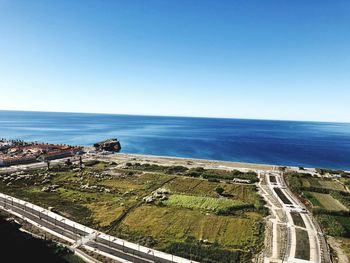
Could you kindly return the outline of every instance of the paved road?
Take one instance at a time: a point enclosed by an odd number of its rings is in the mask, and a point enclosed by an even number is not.
[[[325,240],[321,231],[311,215],[300,201],[294,196],[285,183],[282,175],[277,172],[269,172],[264,174],[269,192],[267,193],[265,188],[265,196],[272,196],[278,203],[273,202],[273,200],[268,200],[274,215],[274,217],[271,221],[273,225],[272,252],[270,257],[265,258],[265,262],[287,262],[291,263],[304,262],[312,262],[316,263],[323,262],[330,262]],[[301,249],[300,244],[297,239],[296,232],[297,228],[303,231],[306,231],[309,238],[309,243],[310,255],[303,258],[297,253],[297,249]],[[286,228],[286,235],[283,243],[277,232],[277,226],[279,225]],[[305,224],[295,223],[291,214],[299,214],[301,221]],[[284,245],[284,249],[280,250]]]
[[[65,220],[60,221],[47,215],[46,213],[35,210],[29,206],[22,205],[11,201],[11,199],[6,199],[0,196],[0,206],[9,209],[25,218],[26,218],[52,231],[72,240],[75,243],[85,237],[91,235],[87,232],[83,231],[65,223]],[[173,261],[158,257],[153,254],[151,249],[149,254],[132,248],[117,244],[99,237],[97,234],[96,238],[88,240],[84,245],[84,246],[101,251],[107,254],[130,262],[139,263],[159,262],[160,263],[171,263]]]

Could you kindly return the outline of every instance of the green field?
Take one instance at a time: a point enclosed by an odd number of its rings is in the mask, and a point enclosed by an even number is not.
[[[348,211],[348,209],[337,200],[333,198],[330,194],[326,194],[314,192],[309,192],[309,194],[313,197],[309,199],[311,199],[314,206],[318,206],[327,210],[334,211]]]
[[[301,179],[302,183],[302,186],[306,188],[314,187],[317,188],[322,188],[332,190],[343,191],[345,190],[344,186],[340,183],[334,180],[329,180],[312,177],[306,177],[308,178],[303,178]]]
[[[168,189],[173,193],[193,195],[199,196],[212,197],[219,197],[215,190],[219,186],[225,189],[224,194],[236,200],[240,200],[246,203],[253,203],[257,202],[260,198],[256,190],[254,185],[232,184],[228,184],[216,182],[210,182],[206,180],[184,177],[176,177],[175,179],[164,185],[164,187]]]
[[[182,167],[174,166],[170,167],[146,166],[141,170],[132,166],[122,167],[101,162],[92,162],[80,171],[73,171],[72,167],[53,168],[49,173],[45,169],[26,172],[32,177],[21,180],[0,180],[0,191],[34,203],[44,207],[54,207],[60,214],[83,224],[137,243],[179,255],[192,257],[201,262],[243,262],[250,261],[253,251],[259,251],[262,247],[264,235],[263,218],[266,214],[262,199],[257,193],[255,185],[232,184],[229,180],[216,180],[190,177],[191,173],[199,171],[203,175],[210,173],[218,177],[235,176],[233,172],[211,171],[196,169],[187,171]],[[143,198],[151,195],[159,188],[168,190],[167,200],[161,201],[157,200],[150,204],[145,204]],[[220,196],[217,191],[218,186],[224,189]],[[43,189],[55,185],[55,189],[48,191]],[[253,177],[253,174],[237,174],[243,176]]]
[[[186,238],[193,237],[198,240],[208,240],[211,244],[218,243],[223,247],[229,249],[249,248],[260,245],[259,232],[259,225],[257,222],[262,219],[262,216],[254,212],[248,212],[241,216],[219,216],[211,214],[207,214],[194,210],[183,209],[175,207],[163,207],[144,205],[139,207],[129,214],[120,226],[119,231],[126,236],[130,235],[135,236],[150,236],[155,239],[160,240],[156,247],[160,248],[169,244],[174,241],[185,241]]]
[[[242,201],[238,200],[234,200],[226,198],[222,198],[218,199],[218,198],[203,197],[193,196],[174,194],[175,195],[170,195],[168,200],[162,202],[169,206],[174,206],[205,211],[213,212],[218,213],[226,211],[232,209],[236,208],[238,209],[244,205],[246,205]]]

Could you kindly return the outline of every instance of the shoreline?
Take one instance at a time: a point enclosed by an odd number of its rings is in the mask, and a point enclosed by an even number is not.
[[[161,161],[167,161],[179,163],[180,162],[192,162],[186,165],[192,165],[196,164],[201,165],[205,164],[210,165],[217,164],[215,165],[225,167],[232,168],[250,169],[267,170],[272,170],[277,167],[282,167],[284,166],[268,164],[251,163],[241,162],[227,161],[211,159],[190,158],[186,157],[169,156],[155,155],[146,154],[124,153],[116,153],[108,156],[118,156],[127,158],[139,158],[140,160],[145,159],[150,159],[156,162]],[[287,166],[293,168],[297,167]],[[309,168],[312,169],[314,168]]]
[[[303,167],[305,170],[301,170],[298,166],[290,166],[267,164],[251,163],[243,162],[239,162],[218,160],[202,159],[171,156],[154,155],[146,154],[124,153],[119,152],[108,155],[94,154],[96,156],[108,159],[113,156],[118,158],[116,159],[126,158],[130,161],[141,161],[148,162],[152,161],[156,164],[163,164],[162,163],[169,165],[169,164],[178,165],[180,164],[186,166],[200,166],[207,165],[207,168],[222,169],[236,169],[249,170],[272,171],[276,171],[280,168],[284,167],[290,170],[302,173],[309,173],[313,174],[317,172],[318,167]],[[336,171],[342,171],[350,174],[350,170],[341,169],[337,169],[319,168],[324,169]],[[85,156],[89,156],[88,152]]]
[[[299,167],[304,167],[305,171],[310,170],[314,171],[316,169],[324,169],[328,170],[339,171],[350,172],[350,168],[343,169],[339,168],[319,167],[304,166],[288,165],[263,163],[259,163],[235,161],[224,160],[212,159],[207,159],[188,157],[169,156],[165,155],[159,155],[135,153],[128,153],[120,152],[118,153],[114,153],[112,154],[135,156],[141,157],[144,156],[151,158],[169,159],[180,160],[190,160],[196,162],[212,162],[219,163],[236,164],[238,168],[239,167],[259,167],[272,168],[285,167],[287,168],[300,170]]]
[[[206,159],[190,157],[136,153],[128,153],[120,152],[121,147],[119,141],[115,139],[118,144],[118,148],[114,149],[105,148],[97,149],[95,144],[91,146],[78,145],[74,146],[62,144],[52,144],[41,142],[28,142],[17,140],[12,140],[0,139],[0,167],[13,166],[13,165],[34,163],[38,162],[65,158],[66,157],[70,157],[72,158],[77,155],[86,156],[97,156],[101,158],[113,155],[126,158],[137,158],[144,161],[146,159],[151,159],[155,162],[160,162],[177,163],[181,162],[185,165],[191,165],[188,163],[195,163],[202,166],[204,165],[217,166],[223,168],[254,169],[255,170],[275,170],[283,168],[298,171],[308,171],[313,173],[318,169],[331,170],[335,172],[340,171],[349,173],[350,169],[346,169],[319,167],[288,165],[283,164],[261,163],[235,161],[212,159]],[[10,150],[15,150],[16,155],[6,153],[8,148]],[[106,143],[109,140],[107,140],[99,143]]]

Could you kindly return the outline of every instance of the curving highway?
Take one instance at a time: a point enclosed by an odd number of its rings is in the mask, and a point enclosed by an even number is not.
[[[292,193],[288,188],[283,177],[283,173],[273,171],[269,172],[260,172],[261,181],[259,185],[263,196],[267,202],[273,215],[269,220],[270,221],[272,237],[270,241],[270,250],[266,253],[263,261],[267,263],[272,262],[302,263],[304,262],[319,263],[323,262],[326,263],[331,262],[329,254],[328,247],[323,234],[317,223],[311,214],[305,207]]]

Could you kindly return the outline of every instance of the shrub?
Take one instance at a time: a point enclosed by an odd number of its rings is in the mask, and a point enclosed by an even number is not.
[[[225,190],[223,190],[225,189],[221,187],[217,187],[215,190],[217,194],[218,193],[220,195],[222,195]]]
[[[320,223],[327,234],[334,236],[345,236],[346,234],[346,229],[336,220],[332,216],[328,215],[318,215],[317,218]]]
[[[185,173],[188,169],[187,167],[181,166],[171,166],[167,168],[166,171],[167,174],[181,174]]]
[[[208,182],[220,182],[220,180],[215,178],[208,178],[208,180],[207,178]]]

